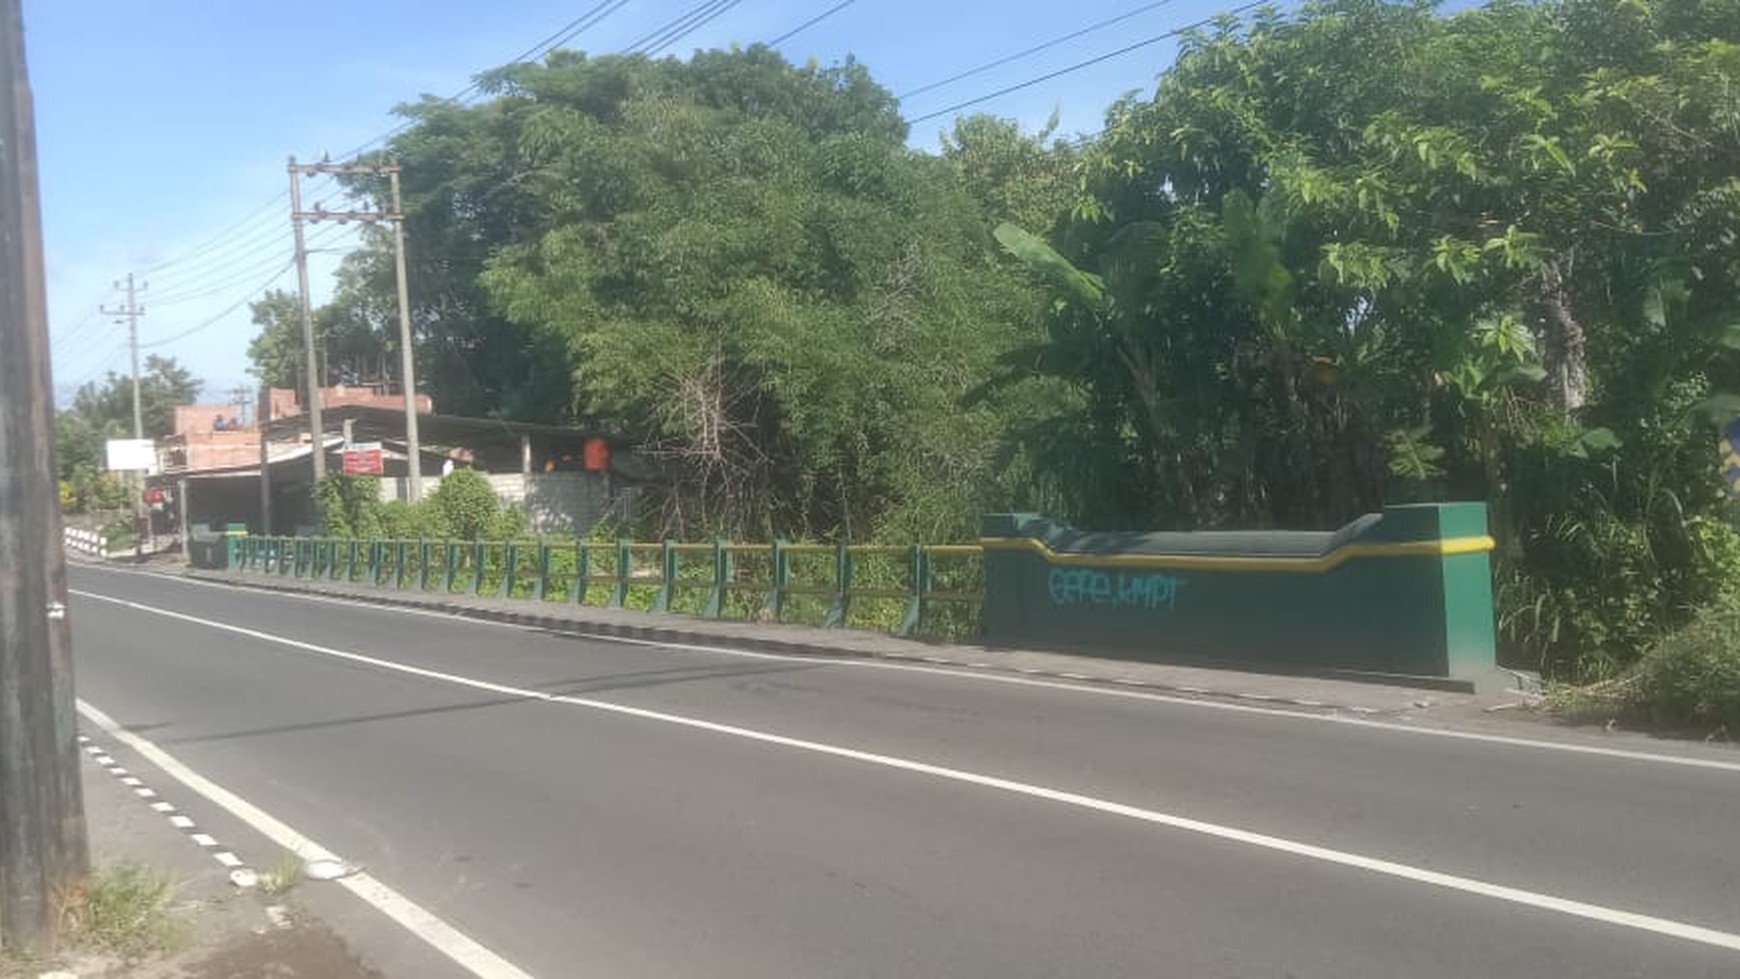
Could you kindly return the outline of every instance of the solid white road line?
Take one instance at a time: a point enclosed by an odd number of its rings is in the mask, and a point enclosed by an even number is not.
[[[1108,814],[1435,887],[1740,952],[1740,934],[1464,877],[1052,788],[898,757],[669,713],[576,696],[557,695],[381,659],[108,596],[80,593],[87,597],[150,614],[212,628],[305,652],[394,672],[524,699],[580,707],[919,774]]]
[[[997,683],[1105,697],[1116,697],[1195,708],[1263,716],[1275,719],[1324,723],[1506,747],[1550,751],[1629,761],[1740,773],[1740,761],[1661,753],[1372,720],[1364,717],[1257,706],[1251,703],[1232,703],[1106,686],[1089,686],[1076,683],[884,661],[766,653],[717,646],[608,636],[582,632],[565,632],[560,634],[606,643],[698,652],[744,658],[847,668],[876,669],[944,676],[984,683]],[[437,610],[384,606],[361,600],[257,588],[247,590],[284,599],[334,604],[382,614],[430,617],[458,624],[525,631],[529,626],[467,617]],[[105,567],[97,569],[120,575],[153,577],[190,586],[236,591],[238,586],[153,572],[133,571]],[[1192,686],[1163,688],[1185,693],[1212,695],[1212,691]],[[1019,673],[1043,676],[1047,671],[1030,668],[1016,668]],[[1324,707],[1312,701],[1297,701],[1299,707]],[[70,594],[104,597],[74,589]]]
[[[331,851],[192,769],[145,738],[128,731],[101,710],[80,699],[77,706],[83,716],[191,790],[231,813],[276,843],[306,861],[337,858]],[[348,890],[383,913],[480,979],[531,979],[530,975],[367,873],[360,872],[337,881]],[[242,862],[231,856],[237,866]]]

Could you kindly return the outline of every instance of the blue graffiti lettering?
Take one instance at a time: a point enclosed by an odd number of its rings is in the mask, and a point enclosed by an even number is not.
[[[1185,582],[1175,575],[1155,573],[1141,574],[1110,573],[1093,569],[1055,568],[1050,571],[1048,582],[1049,595],[1054,605],[1065,607],[1083,605],[1171,610],[1176,607],[1178,592]]]

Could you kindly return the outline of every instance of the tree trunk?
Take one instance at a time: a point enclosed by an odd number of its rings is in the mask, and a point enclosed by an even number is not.
[[[1568,292],[1559,260],[1555,259],[1547,264],[1542,274],[1542,304],[1547,335],[1547,349],[1550,360],[1550,373],[1554,380],[1560,409],[1568,416],[1579,412],[1586,402],[1588,385],[1586,335],[1584,328],[1573,316]]]

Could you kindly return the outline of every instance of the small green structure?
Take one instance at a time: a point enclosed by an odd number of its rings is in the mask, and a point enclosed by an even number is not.
[[[1440,679],[1467,687],[1497,676],[1488,533],[1484,503],[1450,503],[1390,507],[1331,532],[1094,533],[1073,530],[1032,514],[991,514],[983,520],[986,592],[982,623],[987,642],[995,645],[1039,647],[1144,660]]]

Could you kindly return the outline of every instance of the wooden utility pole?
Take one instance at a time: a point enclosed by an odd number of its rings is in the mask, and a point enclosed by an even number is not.
[[[315,174],[389,176],[390,213],[368,210],[329,211],[317,206],[314,211],[302,212],[297,198],[292,200],[298,216],[312,222],[331,220],[341,223],[355,221],[372,224],[386,222],[394,226],[401,351],[401,366],[405,408],[406,440],[408,463],[407,500],[415,503],[421,496],[422,483],[413,339],[409,298],[403,212],[400,187],[401,166],[395,163],[368,164],[323,162],[298,166],[292,158],[292,173]]]
[[[307,397],[305,407],[309,419],[314,480],[317,486],[325,475],[324,433],[317,352],[311,316],[307,259],[303,225],[304,217],[301,205],[300,182],[306,168],[297,166],[295,156],[290,156],[288,167],[294,238],[294,257],[298,275],[300,312],[303,338]]]
[[[55,894],[67,892],[89,869],[81,790],[62,531],[54,473],[51,383],[32,98],[25,59],[20,0],[0,1],[0,71],[6,88],[0,94],[0,948],[39,952],[49,949],[56,923]]]

